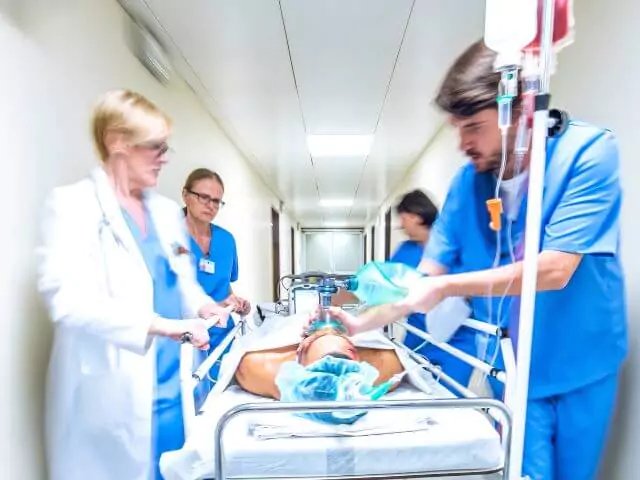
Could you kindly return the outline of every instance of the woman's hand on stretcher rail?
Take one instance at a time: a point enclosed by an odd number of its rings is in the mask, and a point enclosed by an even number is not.
[[[233,311],[233,306],[223,306],[215,303],[211,303],[202,307],[198,312],[198,316],[208,322],[210,328],[214,326],[218,326],[222,328],[226,328],[230,313]]]
[[[153,320],[150,330],[149,328],[149,334],[167,337],[177,341],[184,341],[185,337],[188,333],[189,342],[196,348],[203,350],[208,350],[210,338],[208,331],[208,321],[201,319],[173,320],[158,317]]]
[[[231,294],[223,303],[225,306],[233,308],[233,311],[242,316],[245,316],[249,314],[251,310],[251,305],[249,301],[234,294]]]

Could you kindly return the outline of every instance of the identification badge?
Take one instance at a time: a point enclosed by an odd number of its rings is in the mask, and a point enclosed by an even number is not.
[[[199,270],[208,274],[214,274],[215,272],[215,262],[212,261],[204,258],[202,258],[199,263]]]

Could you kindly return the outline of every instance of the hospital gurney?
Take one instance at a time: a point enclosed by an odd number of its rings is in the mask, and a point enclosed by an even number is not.
[[[185,401],[185,423],[187,439],[182,450],[166,453],[161,460],[161,469],[168,480],[240,478],[266,479],[270,478],[329,479],[417,478],[468,475],[482,475],[494,472],[507,472],[511,430],[509,409],[496,400],[479,398],[457,398],[429,374],[429,389],[419,389],[409,383],[403,384],[398,390],[375,402],[341,403],[283,403],[255,396],[232,384],[221,393],[212,392],[197,415],[192,402],[194,389],[231,341],[241,339],[246,329],[246,320],[241,319],[225,340],[193,374],[186,368],[183,373],[183,397]],[[324,431],[314,422],[292,414],[301,412],[345,409],[367,409],[370,413],[354,425],[367,421],[363,428]],[[502,439],[485,412],[491,412],[503,424]],[[405,359],[429,366],[427,360],[412,352],[406,352]],[[292,317],[282,316],[265,323],[285,325]],[[407,349],[391,339],[386,340],[400,352]],[[184,346],[185,357],[193,353],[192,347]]]

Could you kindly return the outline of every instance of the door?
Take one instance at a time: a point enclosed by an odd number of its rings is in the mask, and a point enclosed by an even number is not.
[[[363,245],[363,264],[366,264],[367,262],[367,235],[365,232],[364,236]]]
[[[280,234],[279,214],[276,210],[272,208],[271,211],[272,257],[272,272],[273,294],[274,303],[279,300],[279,292],[280,268]]]
[[[376,235],[375,226],[371,226],[371,251],[370,253],[371,257],[371,261],[375,261],[375,255],[376,247],[375,243]]]
[[[388,209],[385,215],[384,225],[385,231],[384,235],[385,239],[385,261],[389,260],[391,256],[391,209]]]
[[[291,227],[290,231],[291,253],[291,266],[290,270],[291,274],[295,274],[295,231],[294,227]]]
[[[303,230],[305,248],[303,249],[304,267],[307,271],[316,271],[340,274],[351,274],[357,271],[363,264],[363,230],[353,230],[341,229],[329,230],[320,229],[316,230]]]

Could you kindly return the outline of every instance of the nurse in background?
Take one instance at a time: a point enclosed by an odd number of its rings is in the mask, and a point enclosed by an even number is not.
[[[401,263],[413,268],[417,268],[422,260],[432,227],[438,215],[438,209],[428,196],[422,190],[413,190],[403,196],[396,208],[401,224],[402,229],[409,239],[401,243],[389,261]],[[454,379],[464,386],[468,385],[473,370],[471,366],[428,342],[416,351],[423,355]],[[472,329],[462,326],[447,343],[458,349],[475,356],[475,334]],[[408,317],[408,323],[421,330],[427,331],[425,314],[415,313]],[[404,343],[408,347],[414,350],[426,342],[408,331]]]
[[[185,182],[182,194],[185,205],[186,222],[190,236],[190,248],[197,270],[197,280],[208,295],[220,305],[233,307],[236,313],[245,316],[251,311],[251,304],[246,300],[236,295],[231,284],[238,280],[238,259],[235,239],[229,231],[212,223],[223,206],[224,185],[222,179],[217,173],[205,168],[198,168],[190,173]],[[213,327],[210,331],[210,346],[213,351],[233,327],[233,322],[228,322],[226,327]],[[212,371],[211,375],[215,378],[217,372]]]

